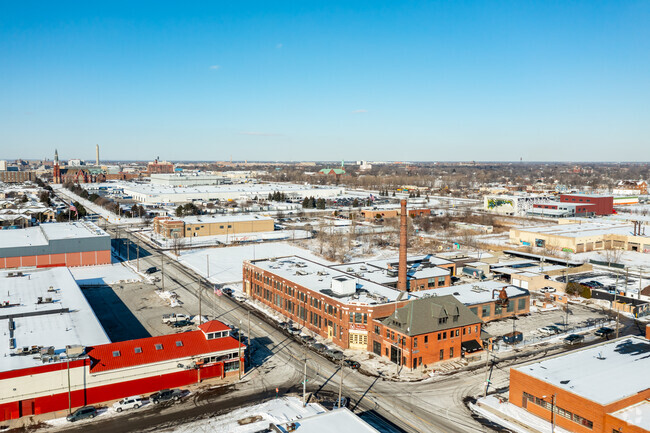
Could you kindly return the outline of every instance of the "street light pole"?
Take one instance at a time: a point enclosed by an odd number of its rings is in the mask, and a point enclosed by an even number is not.
[[[165,290],[164,277],[164,252],[161,252],[161,276],[162,288],[163,292]]]
[[[340,379],[339,383],[338,400],[338,404],[337,402],[338,408],[341,408],[342,391],[343,373],[343,360],[341,360],[340,363]]]

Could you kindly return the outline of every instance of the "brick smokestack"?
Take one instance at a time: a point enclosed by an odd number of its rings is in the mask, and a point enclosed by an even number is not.
[[[404,198],[401,202],[400,227],[399,257],[398,280],[397,289],[401,291],[407,291],[407,215],[407,202]]]

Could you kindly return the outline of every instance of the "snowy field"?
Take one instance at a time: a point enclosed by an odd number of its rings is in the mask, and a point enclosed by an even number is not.
[[[276,243],[264,243],[222,248],[212,248],[181,252],[179,260],[183,265],[188,266],[204,277],[208,277],[209,281],[216,284],[231,284],[241,282],[243,278],[242,272],[244,260],[261,259],[275,257],[297,255],[309,260],[325,264],[332,264],[305,249],[283,242]],[[208,260],[209,262],[209,277],[208,274]]]
[[[224,415],[193,422],[167,429],[158,430],[162,433],[253,433],[263,431],[272,423],[277,424],[283,424],[322,413],[326,411],[323,407],[317,404],[311,403],[304,407],[301,400],[296,397],[283,397],[260,404],[239,409]]]
[[[142,277],[130,268],[120,263],[114,263],[109,265],[86,266],[69,268],[77,283],[81,285],[100,284],[111,284],[123,282],[137,282],[142,281]]]

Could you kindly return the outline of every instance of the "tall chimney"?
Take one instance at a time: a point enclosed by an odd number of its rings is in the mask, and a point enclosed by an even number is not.
[[[401,291],[407,291],[407,215],[407,202],[404,198],[401,202],[400,227],[399,257],[398,281],[397,285],[397,289]]]
[[[96,144],[96,166],[99,166],[99,146],[100,145]]]

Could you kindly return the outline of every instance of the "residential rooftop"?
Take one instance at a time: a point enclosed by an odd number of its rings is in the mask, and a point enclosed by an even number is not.
[[[607,405],[625,398],[650,389],[650,341],[641,337],[632,336],[617,339],[549,358],[544,360],[513,368],[525,374],[601,405]]]

